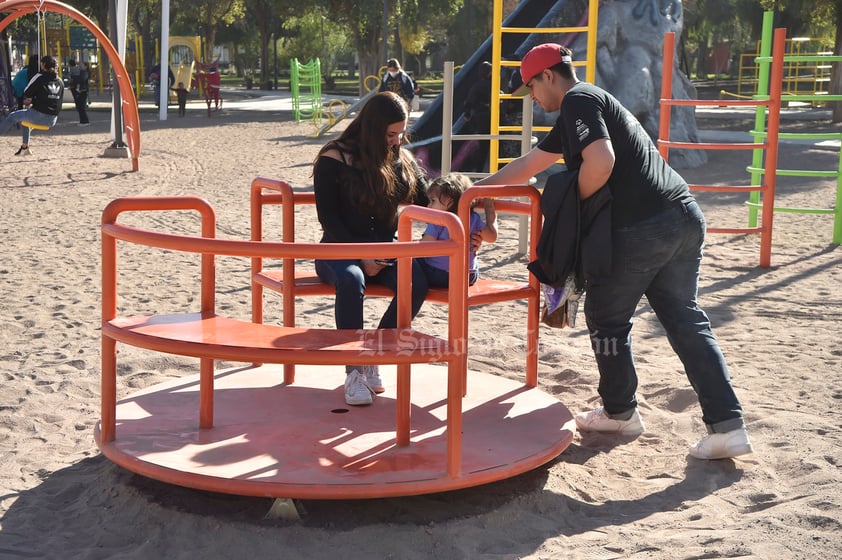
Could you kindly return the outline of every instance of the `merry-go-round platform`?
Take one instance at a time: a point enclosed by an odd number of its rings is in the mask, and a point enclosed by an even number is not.
[[[466,395],[462,403],[461,465],[457,475],[448,474],[446,438],[447,367],[423,364],[412,366],[410,445],[397,446],[395,431],[396,399],[395,366],[380,366],[385,389],[370,406],[356,407],[345,405],[342,368],[335,366],[297,366],[295,384],[283,384],[283,365],[244,366],[214,373],[214,427],[200,430],[198,416],[199,374],[154,385],[117,402],[116,439],[103,443],[99,424],[94,432],[98,446],[109,459],[130,471],[169,483],[208,491],[275,498],[318,499],[376,498],[441,492],[479,485],[515,476],[553,460],[572,442],[575,427],[569,410],[553,396],[511,378],[469,370]]]

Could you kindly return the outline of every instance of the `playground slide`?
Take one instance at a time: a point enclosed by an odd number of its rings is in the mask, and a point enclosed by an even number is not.
[[[192,61],[188,64],[181,62],[175,73],[175,82],[172,87],[177,87],[179,83],[183,83],[185,87],[189,90],[192,86],[195,63]]]
[[[454,118],[453,133],[457,134],[461,132],[465,122],[461,110],[470,89],[476,79],[477,70],[482,62],[491,60],[493,37],[488,37],[455,75],[453,96]],[[532,28],[549,27],[566,2],[565,0],[523,0],[503,22],[503,27],[517,27]],[[430,105],[411,128],[412,148],[426,147],[431,154],[440,154],[442,123],[443,98],[441,93]],[[503,33],[501,51],[504,56],[513,55],[520,60],[533,45],[533,34]],[[436,155],[431,163],[439,165],[440,155]],[[534,43],[541,42],[539,38]]]

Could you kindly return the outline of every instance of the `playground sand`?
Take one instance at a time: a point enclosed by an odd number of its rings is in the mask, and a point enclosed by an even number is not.
[[[699,299],[709,314],[729,364],[756,451],[745,459],[705,462],[688,459],[686,449],[704,433],[697,400],[651,309],[643,302],[634,327],[641,407],[648,431],[635,440],[577,434],[572,445],[551,463],[507,481],[451,493],[384,500],[303,502],[306,514],[297,525],[262,519],[272,500],[212,494],[170,486],[127,472],[99,455],[92,433],[99,416],[100,213],[108,202],[120,196],[198,194],[217,209],[220,237],[249,238],[248,191],[251,177],[282,177],[301,189],[311,188],[310,165],[324,139],[311,139],[312,126],[290,122],[288,113],[221,111],[208,118],[202,109],[160,124],[151,112],[143,112],[140,170],[133,174],[128,160],[101,157],[109,145],[107,113],[93,111],[91,128],[76,128],[70,106],[50,134],[34,133],[32,158],[14,158],[19,139],[9,134],[0,139],[0,186],[3,198],[0,342],[0,443],[0,558],[292,558],[395,559],[704,558],[733,557],[767,559],[818,558],[842,549],[842,488],[840,419],[842,352],[838,332],[842,311],[842,250],[832,245],[830,217],[776,214],[771,269],[760,269],[758,236],[709,235]],[[597,375],[585,329],[541,329],[540,386],[577,412],[597,405]],[[471,368],[511,377],[520,375],[523,304],[509,303],[471,309]],[[118,394],[123,395],[195,371],[195,360],[149,353],[121,346]],[[126,276],[163,301],[186,302],[199,296],[184,271],[167,260],[144,260],[140,250],[121,264],[144,277]],[[500,243],[483,247],[481,261],[486,274],[526,278],[525,259],[515,256],[517,220],[503,216]],[[747,184],[748,152],[711,152],[708,166],[682,171],[692,184]],[[832,206],[834,179],[780,178],[778,204]],[[247,264],[222,258],[220,306],[248,318]],[[711,226],[741,226],[746,222],[742,195],[701,193],[699,199]],[[780,166],[834,169],[839,150],[784,144]],[[333,324],[331,300],[311,297],[300,302],[304,324],[329,327]],[[441,328],[445,308],[427,304],[416,322],[422,328]],[[153,217],[151,224],[194,233],[195,219]],[[299,238],[317,240],[320,231],[314,218],[299,221]],[[371,300],[367,304],[373,322],[385,301]]]

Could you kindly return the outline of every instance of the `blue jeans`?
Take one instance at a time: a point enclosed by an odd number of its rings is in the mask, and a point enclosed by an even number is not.
[[[695,201],[685,205],[678,204],[653,217],[628,227],[615,228],[612,238],[612,254],[613,270],[609,277],[588,279],[584,311],[594,353],[600,374],[599,391],[606,413],[618,419],[626,418],[637,405],[635,394],[638,384],[631,343],[632,316],[644,294],[665,330],[671,346],[683,363],[686,374],[699,400],[708,432],[725,432],[743,427],[742,408],[733,390],[725,361],[712,331],[708,317],[697,303],[698,280],[706,227],[702,213]]]
[[[360,329],[364,327],[363,306],[365,287],[367,282],[384,285],[397,294],[397,265],[385,267],[375,276],[368,276],[362,270],[359,259],[351,260],[315,260],[315,270],[321,280],[335,287],[336,291],[335,304],[335,320],[337,329]],[[416,317],[428,292],[428,282],[417,258],[412,261],[412,317]],[[377,328],[395,328],[397,324],[397,299],[393,297]]]
[[[438,288],[449,288],[449,271],[438,268],[431,265],[423,258],[420,261],[428,282],[429,287]],[[475,284],[479,277],[478,271],[469,271],[468,276],[468,283],[470,287]]]
[[[14,125],[26,121],[36,124],[47,126],[51,128],[56,124],[58,116],[52,115],[48,115],[31,108],[11,112],[4,120],[0,121],[0,136]],[[22,126],[22,144],[28,146],[31,132],[30,128]]]

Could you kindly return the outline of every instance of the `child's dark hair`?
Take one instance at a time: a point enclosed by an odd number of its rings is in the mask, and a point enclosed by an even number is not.
[[[434,196],[450,198],[451,202],[447,210],[454,213],[458,212],[458,206],[460,198],[463,192],[472,186],[472,182],[470,178],[463,174],[457,173],[453,173],[437,178],[429,185],[427,192],[430,197]]]

